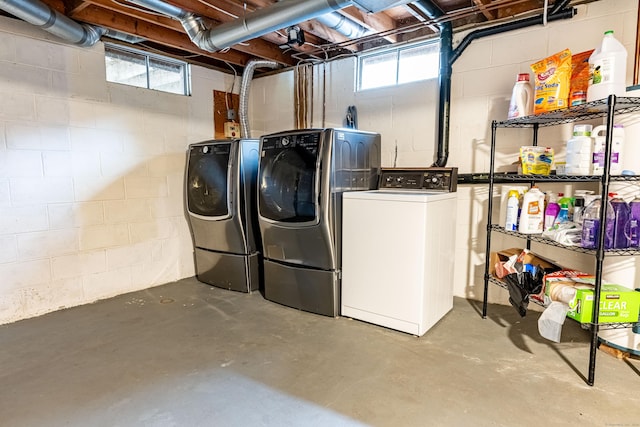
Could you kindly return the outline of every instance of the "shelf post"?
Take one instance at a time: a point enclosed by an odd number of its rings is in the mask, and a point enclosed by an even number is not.
[[[490,166],[488,195],[487,214],[486,237],[485,262],[484,277],[483,303],[482,312],[482,317],[486,319],[487,315],[488,299],[489,274],[491,234],[492,213],[493,205],[494,170],[495,162],[495,148],[497,125],[497,121],[493,119],[491,130]]]

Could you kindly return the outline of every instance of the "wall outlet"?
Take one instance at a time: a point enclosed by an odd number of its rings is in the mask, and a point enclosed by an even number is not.
[[[224,134],[226,138],[239,138],[240,136],[240,128],[238,123],[230,122],[225,122],[224,125]]]

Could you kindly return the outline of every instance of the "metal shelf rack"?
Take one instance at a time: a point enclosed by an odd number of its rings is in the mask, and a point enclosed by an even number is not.
[[[640,181],[640,176],[610,175],[611,148],[614,119],[617,115],[626,114],[640,111],[640,98],[620,97],[611,94],[607,99],[591,102],[565,109],[503,121],[492,121],[490,168],[488,176],[489,192],[487,215],[487,229],[484,280],[484,291],[482,316],[486,319],[488,304],[488,288],[490,283],[505,288],[506,284],[489,274],[489,264],[491,245],[491,235],[495,232],[515,236],[526,240],[526,246],[529,250],[532,242],[558,247],[571,251],[588,254],[595,258],[595,283],[592,319],[598,320],[603,263],[605,256],[640,256],[640,250],[632,249],[604,250],[604,227],[601,227],[598,239],[598,249],[586,249],[579,247],[563,245],[539,235],[533,235],[507,231],[503,228],[491,222],[493,206],[493,191],[496,182],[524,182],[532,185],[538,182],[596,182],[600,184],[600,194],[609,194],[609,184],[613,181]],[[538,132],[539,128],[595,119],[606,118],[606,127],[605,162],[603,175],[576,176],[558,175],[522,175],[495,173],[496,136],[498,128],[531,128],[533,132],[532,146],[538,145]],[[596,355],[598,344],[598,330],[606,329],[631,328],[640,323],[586,323],[581,326],[591,331],[590,353],[587,382],[591,387],[594,383],[595,377]],[[600,223],[605,224],[606,209],[601,209]],[[542,304],[535,299],[530,299],[536,303]]]

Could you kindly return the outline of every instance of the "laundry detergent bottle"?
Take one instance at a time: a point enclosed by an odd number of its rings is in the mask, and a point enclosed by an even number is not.
[[[556,221],[556,219],[560,211],[560,206],[557,201],[557,196],[552,192],[548,192],[549,199],[545,209],[544,224],[544,230],[548,230],[552,229]]]
[[[636,196],[629,204],[629,208],[630,212],[629,217],[629,247],[636,249],[640,248],[640,195],[636,195]]]
[[[533,91],[529,79],[529,73],[522,73],[517,75],[517,79],[513,89],[508,114],[508,119],[513,119],[530,115],[533,111]]]
[[[537,234],[543,232],[544,224],[544,208],[545,194],[536,186],[532,186],[524,195],[518,230],[520,233],[527,234]]]
[[[629,225],[630,210],[629,205],[620,197],[615,193],[611,193],[610,203],[613,209],[614,213],[613,240],[613,248],[618,249],[629,248],[629,231],[630,223]]]
[[[599,195],[587,205],[584,211],[582,226],[581,247],[589,249],[596,249],[598,245],[600,229],[600,209],[602,209],[602,199]],[[613,244],[614,211],[609,202],[605,201],[604,205],[607,210],[606,215],[606,224],[604,240],[605,248],[611,248]]]

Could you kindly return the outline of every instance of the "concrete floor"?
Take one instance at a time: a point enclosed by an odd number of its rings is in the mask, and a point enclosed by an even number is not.
[[[599,351],[595,387],[586,386],[583,378],[588,366],[588,333],[571,321],[566,322],[560,345],[542,339],[537,332],[537,313],[532,312],[522,320],[511,306],[490,305],[488,320],[481,319],[478,302],[456,299],[453,311],[421,338],[346,318],[329,318],[302,312],[264,300],[258,292],[250,295],[212,288],[192,278],[158,287],[0,327],[0,424],[4,426],[460,426],[640,426],[640,361],[621,361]]]

